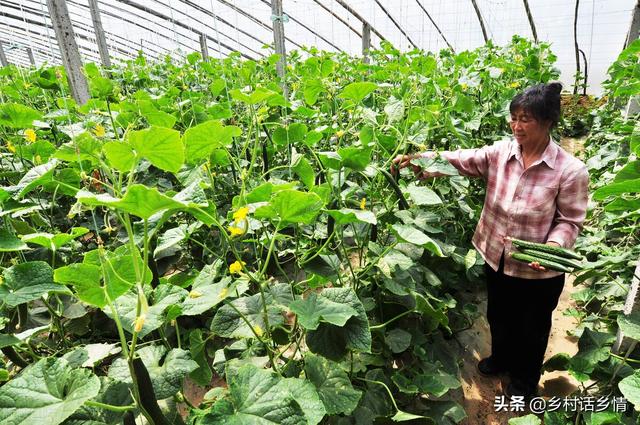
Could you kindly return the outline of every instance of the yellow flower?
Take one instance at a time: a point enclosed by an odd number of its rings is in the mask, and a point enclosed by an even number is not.
[[[42,162],[41,156],[40,155],[36,155],[34,158],[34,162],[37,164],[41,164]]]
[[[246,219],[249,209],[248,207],[242,207],[233,213],[233,218],[236,223],[238,223]]]
[[[240,262],[241,261],[236,261],[230,265],[229,268],[229,272],[232,274],[240,274],[241,270],[242,272],[243,267],[246,263],[244,261]]]
[[[264,332],[263,331],[261,327],[261,326],[256,324],[253,328],[254,331],[257,336],[260,337],[262,336]]]
[[[202,296],[202,293],[194,289],[193,289],[189,292],[188,296],[193,299],[198,298]]]
[[[336,133],[336,135],[339,139],[340,138],[346,133],[342,130],[338,130]]]
[[[245,229],[238,227],[233,226],[229,226],[228,229],[231,236],[234,237],[243,235],[245,233]]]
[[[135,332],[140,332],[142,329],[144,325],[146,317],[146,315],[147,314],[143,313],[135,319],[134,324],[134,328]]]
[[[512,83],[508,86],[511,88],[516,88],[520,87],[520,82],[516,81]]]
[[[16,151],[16,149],[14,145],[9,141],[7,141],[7,145],[6,146],[8,150],[12,153],[15,153]]]
[[[366,206],[366,197],[363,197],[361,201],[360,202],[360,208],[361,210],[365,210]]]
[[[32,129],[28,129],[24,131],[24,136],[27,141],[31,143],[35,142],[37,137],[36,132]]]
[[[462,90],[466,90],[468,87],[469,86],[465,83],[462,83],[461,86]]]
[[[106,131],[104,127],[100,124],[99,124],[94,127],[94,131],[93,131],[95,136],[100,138],[105,137],[106,133]]]

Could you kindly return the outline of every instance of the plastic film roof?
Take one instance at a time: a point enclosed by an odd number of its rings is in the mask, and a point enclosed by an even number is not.
[[[206,36],[210,56],[219,58],[237,50],[246,58],[257,59],[273,52],[269,46],[273,44],[271,2],[267,0],[98,0],[102,22],[112,60],[133,58],[141,48],[148,57],[157,58],[170,54],[177,57],[200,49],[199,37],[202,32]],[[401,50],[409,50],[415,47],[434,52],[447,47],[444,36],[457,52],[483,45],[484,40],[478,18],[470,0],[283,0],[287,52],[307,45],[330,51],[344,51],[356,55],[361,54],[362,18],[372,26],[371,43],[375,49],[383,37]],[[608,67],[623,48],[637,0],[581,0],[577,25],[578,43],[588,61],[590,92],[598,93]],[[0,37],[9,63],[27,66],[31,63],[26,48],[31,48],[37,66],[45,62],[60,64],[60,54],[45,0],[0,0]],[[572,85],[575,68],[573,27],[575,0],[528,0],[540,40],[552,43],[565,84]],[[476,0],[490,39],[497,44],[507,44],[514,34],[533,37],[522,0]],[[100,62],[88,0],[68,0],[67,4],[79,47],[84,60]],[[439,33],[427,15],[431,17],[444,35]]]

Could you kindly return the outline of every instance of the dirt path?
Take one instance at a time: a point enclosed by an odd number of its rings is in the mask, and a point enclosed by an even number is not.
[[[508,383],[508,378],[488,378],[480,375],[476,368],[477,361],[491,354],[489,325],[486,319],[486,292],[482,286],[471,295],[481,314],[470,329],[460,333],[457,337],[460,344],[463,364],[461,371],[463,406],[468,416],[460,425],[507,425],[509,419],[520,415],[510,412],[496,412],[494,405],[495,396],[501,396],[503,389]],[[576,338],[569,336],[569,332],[576,328],[576,319],[563,314],[567,309],[577,307],[571,298],[571,294],[579,289],[573,286],[573,276],[568,276],[557,307],[553,314],[552,328],[548,344],[545,360],[559,353],[576,354],[578,350]],[[578,382],[565,371],[545,372],[540,381],[539,392],[544,398],[554,396],[563,397],[570,394],[578,388]],[[566,138],[562,140],[561,146],[569,152],[579,152],[583,139]]]

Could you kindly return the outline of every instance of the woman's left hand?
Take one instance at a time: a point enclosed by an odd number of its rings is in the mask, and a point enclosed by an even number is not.
[[[537,271],[546,271],[547,269],[539,264],[538,262],[532,262],[528,264],[529,267]],[[550,241],[545,244],[552,246],[559,247],[561,246],[556,242]]]

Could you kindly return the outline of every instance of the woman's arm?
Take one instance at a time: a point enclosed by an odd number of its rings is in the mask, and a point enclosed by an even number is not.
[[[418,166],[411,164],[411,160],[421,158],[432,158],[438,155],[447,160],[450,164],[456,168],[461,175],[469,177],[481,177],[486,179],[491,161],[498,148],[496,144],[477,149],[459,149],[455,151],[445,151],[437,153],[432,151],[414,155],[400,155],[394,158],[392,166],[392,174],[403,168],[411,166],[414,172],[418,178],[425,178],[445,176],[447,175],[437,172],[428,172],[424,171]]]
[[[554,223],[547,238],[547,242],[555,242],[565,248],[571,248],[574,244],[579,232],[582,228],[582,224],[586,216],[586,212],[588,201],[588,192],[589,176],[586,167],[583,166],[571,175],[563,182],[561,182],[556,202],[556,213],[554,219]]]

